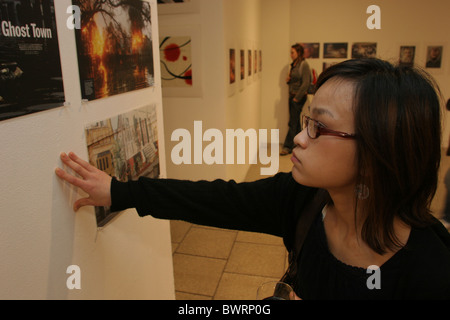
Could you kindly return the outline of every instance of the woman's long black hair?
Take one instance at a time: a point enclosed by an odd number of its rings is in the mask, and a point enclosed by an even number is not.
[[[430,224],[432,220],[430,209],[431,202],[436,192],[441,155],[441,108],[442,98],[437,84],[427,73],[415,67],[395,66],[385,61],[377,59],[355,59],[342,62],[327,69],[320,75],[316,85],[317,89],[332,78],[353,82],[355,86],[355,93],[353,106],[356,136],[359,178],[357,184],[367,186],[370,196],[363,201],[357,199],[357,204],[364,211],[362,238],[375,252],[382,254],[388,249],[394,249],[402,246],[394,232],[394,218],[398,217],[409,226],[420,227]]]

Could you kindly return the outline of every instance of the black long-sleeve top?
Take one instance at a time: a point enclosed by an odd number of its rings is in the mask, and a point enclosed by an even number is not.
[[[296,225],[304,205],[316,193],[316,189],[303,186],[295,182],[290,173],[279,173],[273,177],[246,183],[227,182],[222,180],[193,182],[180,180],[140,178],[138,181],[120,182],[114,179],[111,185],[112,211],[118,211],[135,207],[140,216],[150,215],[156,218],[165,219],[182,220],[197,224],[231,229],[264,233],[282,237],[288,251],[293,249]],[[322,217],[318,214],[305,240],[299,259],[297,277],[293,286],[298,296],[305,299],[450,299],[450,236],[446,229],[438,222],[427,228],[412,228],[410,237],[405,247],[400,250],[380,268],[381,289],[369,289],[368,282],[373,274],[364,269],[347,265],[335,258],[328,249]]]

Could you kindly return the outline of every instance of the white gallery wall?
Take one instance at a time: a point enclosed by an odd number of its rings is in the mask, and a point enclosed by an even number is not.
[[[201,164],[194,164],[194,121],[201,121],[203,132],[209,129],[216,129],[220,131],[225,141],[226,129],[258,129],[260,120],[261,78],[263,74],[257,74],[240,82],[238,80],[232,87],[229,83],[229,50],[235,48],[237,53],[241,49],[256,51],[261,48],[261,22],[260,18],[261,10],[261,0],[197,0],[193,2],[199,6],[192,12],[169,14],[160,14],[160,35],[172,32],[177,35],[192,35],[193,73],[193,83],[200,83],[200,90],[195,89],[195,94],[165,94],[163,87],[164,120],[166,140],[167,174],[169,178],[188,179],[196,180],[203,179],[211,180],[217,178],[243,181],[250,166],[248,152],[246,163],[241,165],[227,165],[224,158],[224,164],[207,165],[203,160]],[[171,141],[172,133],[179,128],[187,129],[190,133],[192,140],[192,164],[175,165],[171,160],[171,152],[180,141]],[[202,151],[211,142],[204,141]]]
[[[259,51],[262,51],[261,42],[261,6],[262,2],[259,0],[224,0],[224,11],[225,47],[226,55],[225,68],[226,103],[225,107],[226,115],[226,128],[235,130],[240,129],[244,131],[258,129],[260,128],[261,83],[263,72],[259,72]],[[251,140],[247,140],[247,147],[245,154],[245,164],[227,165],[227,179],[234,179],[238,181],[243,181],[250,167],[250,163],[254,158],[258,162],[258,154],[250,151],[249,145]],[[230,63],[229,61],[230,49],[235,49],[235,82],[230,84]],[[240,80],[240,50],[244,50],[245,70],[245,78]],[[252,54],[252,70],[250,77],[248,73],[248,51],[250,50]],[[255,73],[254,67],[256,50],[256,58],[257,72]],[[255,144],[260,144],[260,136],[256,135],[257,141]],[[238,151],[236,145],[236,149],[235,158]],[[269,63],[264,63],[265,66]]]
[[[172,14],[159,14],[160,35],[192,36],[192,82],[197,87],[194,94],[177,93],[172,95],[163,91],[163,103],[164,107],[167,165],[167,174],[169,178],[188,179],[205,179],[226,178],[226,166],[216,165],[212,166],[204,163],[194,165],[194,121],[202,121],[203,132],[211,128],[225,132],[225,75],[223,65],[225,59],[223,13],[223,0],[194,0],[195,9],[191,11]],[[172,133],[178,129],[186,129],[190,133],[192,140],[191,164],[175,165],[171,160],[171,152],[180,141],[171,141]]]
[[[73,202],[82,195],[56,177],[53,170],[60,165],[59,156],[61,152],[75,151],[81,158],[88,159],[84,127],[87,123],[106,119],[149,104],[155,104],[161,109],[161,88],[158,80],[153,88],[143,89],[82,104],[74,32],[66,27],[67,7],[71,5],[71,0],[56,0],[55,5],[64,84],[67,106],[7,120],[0,122],[0,174],[2,178],[0,184],[0,299],[174,299],[174,290],[169,222],[140,217],[132,210],[123,213],[101,230],[97,230],[94,209],[85,207],[74,214],[72,207]],[[70,265],[77,265],[80,269],[81,289],[69,290],[65,283],[70,275],[65,272]],[[157,15],[153,15],[154,55],[159,62]],[[155,80],[160,78],[159,64],[155,64]],[[164,136],[160,134],[161,151],[164,156]],[[156,0],[151,0],[151,9],[156,11]],[[163,156],[161,171],[165,173]],[[161,114],[158,120],[162,126]]]

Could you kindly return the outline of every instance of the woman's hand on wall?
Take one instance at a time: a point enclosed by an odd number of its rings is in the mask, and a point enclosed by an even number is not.
[[[62,162],[77,173],[81,178],[74,176],[59,168],[55,170],[56,175],[74,186],[80,188],[89,195],[89,197],[78,199],[73,206],[75,212],[81,207],[86,206],[111,206],[111,197],[110,190],[112,178],[107,174],[91,165],[87,162],[81,159],[74,153],[70,152],[69,154],[62,153],[60,156]]]

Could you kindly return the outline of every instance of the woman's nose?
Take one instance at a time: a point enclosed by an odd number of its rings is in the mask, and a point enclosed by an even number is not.
[[[307,147],[308,141],[308,136],[306,127],[304,127],[303,130],[294,137],[294,144],[301,147],[303,149]]]

